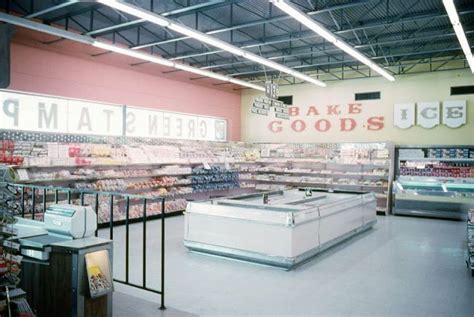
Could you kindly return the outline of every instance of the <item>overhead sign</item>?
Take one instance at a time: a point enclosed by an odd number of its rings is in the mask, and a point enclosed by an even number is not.
[[[252,113],[266,116],[273,110],[276,118],[285,119],[289,119],[288,106],[281,101],[274,99],[268,98],[264,96],[258,96],[254,98],[251,110]]]
[[[227,121],[223,119],[179,113],[160,111],[134,107],[104,104],[86,101],[74,100],[39,95],[25,94],[0,90],[0,129],[43,132],[113,136],[124,136],[217,141],[225,141],[227,137]]]
[[[466,124],[467,113],[466,100],[453,100],[449,101],[444,101],[442,107],[442,112],[440,109],[440,102],[418,102],[415,107],[415,103],[394,104],[394,125],[402,129],[406,129],[414,125],[416,120],[416,124],[424,128],[432,128],[441,123],[446,126],[452,128],[457,128],[465,124]]]
[[[278,84],[271,82],[273,81],[268,81],[266,82],[265,83],[265,93],[267,97],[273,99],[277,99],[279,94],[279,88]]]
[[[83,101],[71,100],[46,96],[15,93],[0,91],[0,125],[1,129],[14,130],[46,132],[80,134],[117,136],[121,136],[123,132],[123,106],[108,105]]]

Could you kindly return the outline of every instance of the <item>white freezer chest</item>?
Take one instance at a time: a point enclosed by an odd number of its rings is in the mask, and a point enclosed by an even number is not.
[[[304,191],[294,190],[268,192],[268,201],[264,204],[263,194],[244,195],[230,199],[219,199],[189,203],[185,215],[184,245],[192,251],[205,253],[290,269],[327,248],[357,233],[372,227],[376,222],[376,207],[374,194],[370,193],[365,194],[313,192],[312,196],[306,196]]]

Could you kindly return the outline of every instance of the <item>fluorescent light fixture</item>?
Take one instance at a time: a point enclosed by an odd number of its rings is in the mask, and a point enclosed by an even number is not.
[[[174,67],[181,70],[197,74],[204,76],[209,77],[223,81],[229,81],[230,77],[209,71],[204,70],[184,64],[181,64],[178,63],[174,64]]]
[[[165,27],[169,25],[169,20],[158,15],[149,16],[148,11],[141,8],[129,5],[125,3],[113,0],[97,0],[97,2],[101,3],[114,8],[120,11],[122,11],[137,17],[143,19],[161,26]]]
[[[186,64],[175,63],[169,60],[155,56],[130,49],[124,48],[98,41],[96,41],[91,44],[96,47],[132,57],[143,60],[162,65],[175,68],[181,70],[212,78],[223,81],[232,83],[262,91],[265,91],[265,88],[261,86],[247,82],[213,72],[190,66]]]
[[[182,34],[195,39],[201,42],[217,47],[221,49],[229,52],[235,55],[242,56],[246,53],[239,48],[220,40],[210,36],[205,35],[205,34],[182,25],[172,23],[167,27],[172,30]]]
[[[324,27],[320,25],[306,14],[284,0],[271,0],[271,2],[281,10],[291,16],[296,20],[325,39],[356,59],[365,64],[388,80],[393,81],[396,79],[364,55],[334,35]]]
[[[279,71],[304,80],[322,87],[327,86],[322,82],[290,68],[244,50],[238,47],[196,30],[175,22],[152,12],[144,10],[119,0],[97,0],[98,2],[128,14],[130,14],[155,24],[166,27],[174,31],[182,34],[186,36],[228,52],[266,66]]]
[[[166,59],[154,56],[129,49],[119,47],[114,45],[108,44],[103,42],[95,41],[92,45],[99,48],[115,52],[121,54],[136,58],[154,63],[159,64],[170,67],[174,67],[175,65],[174,63]]]
[[[450,21],[453,26],[454,30],[459,42],[468,63],[472,73],[474,73],[474,58],[472,52],[461,23],[453,0],[443,0],[443,3],[448,14]]]
[[[229,82],[243,86],[245,86],[256,90],[265,91],[265,88],[261,86],[244,81],[238,79],[230,78]]]
[[[91,37],[74,33],[15,16],[1,12],[0,13],[0,22],[4,22],[52,35],[68,39],[77,42],[95,46],[99,48],[135,58],[153,63],[175,68],[208,77],[227,82],[230,82],[242,86],[247,87],[261,91],[265,91],[265,88],[261,86],[209,71],[183,64],[175,63],[167,59],[137,51],[98,41]]]

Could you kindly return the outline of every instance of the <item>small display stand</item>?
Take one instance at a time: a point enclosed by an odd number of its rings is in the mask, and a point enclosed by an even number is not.
[[[93,317],[112,316],[112,269],[111,265],[113,257],[112,250],[112,241],[94,237],[81,239],[71,240],[51,244],[52,250],[48,262],[29,260],[24,259],[22,285],[27,292],[29,301],[39,317],[44,316],[62,316]],[[102,279],[100,293],[95,289],[90,288],[90,276],[97,277],[97,275]]]

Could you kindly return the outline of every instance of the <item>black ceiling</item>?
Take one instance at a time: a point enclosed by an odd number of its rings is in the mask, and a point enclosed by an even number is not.
[[[312,17],[382,66],[387,67],[393,74],[401,74],[413,71],[430,71],[468,67],[441,0],[294,0],[293,2]],[[322,80],[335,80],[358,77],[368,77],[372,75],[367,68],[282,12],[267,0],[177,0],[173,1],[151,0],[130,0],[129,3],[151,10],[218,38],[310,75],[319,74]],[[186,39],[170,30],[149,23],[141,22],[134,17],[118,12],[106,6],[93,2],[64,1],[0,0],[0,5],[5,11],[31,19],[38,19],[46,23],[78,31],[84,34],[113,41],[132,47],[138,46],[145,50],[169,59],[177,59],[192,65],[249,81],[259,82],[270,76],[279,77],[279,73],[247,60],[238,58],[192,39]],[[469,43],[474,45],[474,0],[460,0],[455,2]],[[281,84],[296,82],[291,76],[281,76]]]

